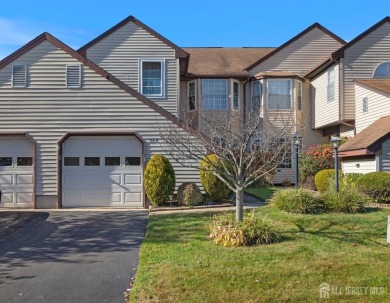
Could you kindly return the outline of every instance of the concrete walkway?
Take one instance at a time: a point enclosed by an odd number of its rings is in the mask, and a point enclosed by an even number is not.
[[[161,211],[155,210],[149,213],[151,214],[149,215],[169,214],[178,213],[196,213],[215,212],[230,211],[235,210],[235,206],[231,206],[227,207],[223,207],[205,208],[201,208],[191,209],[191,208],[180,210],[167,210]],[[244,209],[252,209],[267,205],[266,204],[266,203],[260,200],[255,197],[245,194],[244,195]]]

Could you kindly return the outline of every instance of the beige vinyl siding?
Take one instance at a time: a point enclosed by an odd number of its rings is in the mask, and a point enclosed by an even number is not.
[[[293,183],[295,182],[294,177],[294,173],[293,168],[277,168],[276,171],[276,173],[272,176],[271,180],[273,184],[282,184],[284,180],[289,180]]]
[[[355,82],[355,91],[356,113],[356,118],[355,122],[357,134],[363,130],[371,124],[380,118],[384,116],[390,115],[390,95],[365,86]],[[367,97],[368,103],[368,112],[363,113],[363,98]],[[390,132],[390,125],[389,130]]]
[[[87,50],[87,58],[94,62],[101,67],[131,87],[140,92],[139,81],[139,71],[140,59],[165,59],[165,98],[150,98],[155,102],[175,115],[177,114],[178,91],[179,79],[179,59],[175,59],[175,50],[158,39],[134,23],[129,22]]]
[[[344,57],[340,60],[343,66],[344,80],[344,120],[355,119],[355,90],[354,79],[372,78],[375,69],[381,62],[390,61],[390,23],[386,23],[345,50]]]
[[[299,75],[303,75],[318,64],[332,52],[340,48],[342,44],[331,37],[318,28],[315,28],[304,35],[260,64],[249,71],[250,76],[263,71],[288,71]]]
[[[81,64],[77,60],[48,42],[44,41],[18,59],[18,63],[26,63],[29,67],[29,84],[27,88],[15,89],[11,87],[11,64],[0,70],[0,132],[11,132],[15,131],[28,132],[36,142],[36,195],[57,195],[57,142],[66,132],[83,131],[91,131],[112,132],[119,131],[138,132],[146,142],[146,159],[150,158],[152,154],[164,153],[162,141],[159,135],[158,127],[170,124],[167,119],[156,112],[112,83],[85,66],[82,67],[83,80],[81,89],[65,89],[65,64]],[[199,182],[198,172],[181,166],[173,162],[176,173],[177,184],[184,182]]]
[[[373,157],[362,159],[343,159],[342,162],[342,169],[343,173],[361,173],[363,174],[376,171],[376,160],[374,156],[371,156]]]
[[[313,123],[314,117],[314,111],[313,109],[314,105],[311,101],[311,85],[309,81],[302,82],[302,111],[297,111],[298,113],[297,125],[299,126],[298,131],[302,134],[303,138],[303,147],[306,151],[311,145],[323,144],[328,142],[328,138],[323,136],[321,130],[313,130],[314,121]]]
[[[329,69],[322,72],[319,76],[312,80],[311,85],[311,97],[313,106],[314,118],[314,128],[322,127],[331,123],[339,122],[339,65],[335,64],[329,68],[334,68],[334,98],[331,102],[327,100],[327,72]]]

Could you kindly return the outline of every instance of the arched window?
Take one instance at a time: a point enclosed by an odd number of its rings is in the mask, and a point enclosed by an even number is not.
[[[390,78],[390,62],[385,62],[380,64],[376,67],[376,68],[374,72],[373,78]]]

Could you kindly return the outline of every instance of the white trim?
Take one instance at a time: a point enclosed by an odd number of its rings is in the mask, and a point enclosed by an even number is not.
[[[165,59],[163,58],[140,58],[139,61],[139,89],[140,93],[147,97],[158,98],[165,98],[165,73],[166,75],[165,68]],[[143,72],[143,62],[160,62],[161,64],[161,94],[144,94],[143,89],[143,80],[142,76]]]
[[[187,107],[188,111],[193,111],[197,110],[198,107],[197,102],[197,82],[196,80],[192,80],[187,82]],[[192,83],[194,84],[194,98],[195,96],[194,103],[194,109],[190,109],[189,94],[189,88]]]
[[[12,66],[11,83],[12,87],[19,88],[27,87],[27,65],[25,64],[13,64]],[[14,80],[14,68],[16,67],[24,67],[24,85],[15,85]]]
[[[231,82],[231,93],[230,97],[231,101],[231,110],[234,111],[239,111],[240,109],[241,98],[240,89],[240,82],[234,79],[232,79]],[[234,85],[236,82],[238,90],[237,93],[238,101],[237,108],[234,107]]]
[[[81,81],[81,64],[68,64],[67,66],[66,64],[65,75],[65,86],[68,88],[80,88],[81,86]],[[70,67],[77,67],[78,69],[78,83],[77,85],[73,84],[69,84],[68,77],[68,72]]]

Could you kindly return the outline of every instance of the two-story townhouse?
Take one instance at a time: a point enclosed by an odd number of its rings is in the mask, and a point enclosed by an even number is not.
[[[326,59],[304,76],[311,80],[311,94],[313,109],[313,128],[322,131],[324,136],[335,134],[343,136],[353,137],[347,143],[340,147],[343,171],[363,173],[374,171],[389,171],[389,152],[387,147],[390,143],[385,140],[390,128],[389,120],[385,117],[390,115],[389,97],[390,77],[390,17],[386,17],[349,42],[338,50],[330,54]]]
[[[1,207],[34,207],[38,208],[99,206],[122,207],[146,207],[146,202],[143,187],[143,175],[144,165],[153,154],[165,153],[164,146],[161,141],[159,129],[171,125],[179,127],[180,122],[176,115],[177,111],[179,74],[187,68],[185,67],[188,54],[131,16],[103,37],[99,38],[77,52],[46,32],[0,62],[0,175]],[[184,181],[199,181],[197,171],[181,167],[172,160],[178,184]],[[84,54],[101,64],[105,69],[80,54]],[[125,56],[117,59],[121,53]]]

